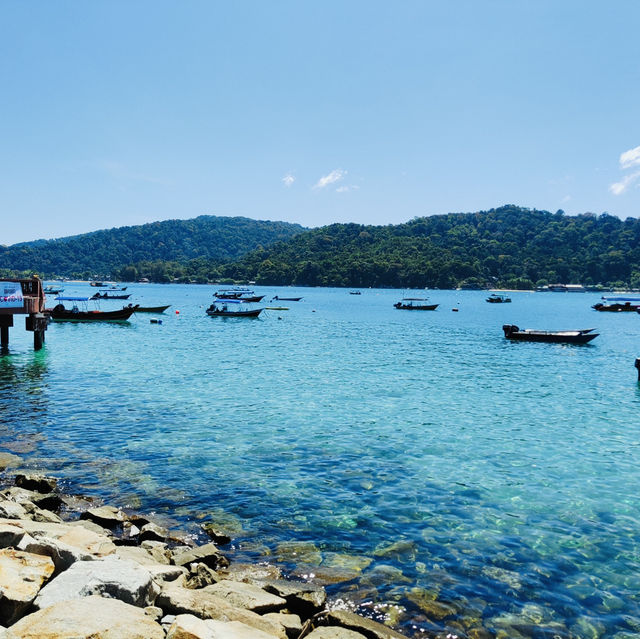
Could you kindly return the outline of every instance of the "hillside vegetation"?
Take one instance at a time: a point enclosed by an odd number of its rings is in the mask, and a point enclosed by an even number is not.
[[[193,220],[163,222],[98,232],[59,240],[0,247],[0,269],[32,270],[46,276],[107,277],[129,281],[144,277],[159,282],[255,281],[259,284],[278,285],[422,288],[482,287],[493,286],[524,289],[555,282],[640,288],[640,219],[622,220],[609,214],[568,216],[561,211],[554,213],[509,206],[482,212],[421,217],[404,224],[381,226],[336,224],[308,231],[297,225],[274,222],[260,222],[242,218],[199,217]]]
[[[526,289],[542,284],[559,282],[640,287],[640,220],[632,218],[623,221],[615,216],[587,214],[567,217],[561,210],[555,213],[506,206],[489,211],[469,214],[452,214],[418,218],[405,224],[384,226],[365,226],[354,224],[337,224],[308,231],[289,240],[250,253],[234,263],[219,268],[219,275],[236,279],[250,279],[263,284],[285,284],[366,287],[416,287],[497,286]]]
[[[242,217],[201,216],[191,220],[171,220],[136,226],[122,227],[48,241],[42,240],[8,246],[0,246],[0,268],[4,271],[34,272],[44,277],[81,277],[86,279],[114,276],[123,266],[146,262],[170,262],[185,263],[197,257],[213,263],[229,262],[261,246],[267,246],[279,240],[285,240],[304,230],[300,225],[281,222],[257,221]]]

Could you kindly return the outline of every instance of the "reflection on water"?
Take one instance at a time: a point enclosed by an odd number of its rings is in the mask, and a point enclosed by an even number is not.
[[[637,318],[597,316],[600,336],[589,348],[505,342],[501,324],[554,329],[592,326],[594,317],[589,295],[515,294],[508,309],[484,303],[484,293],[440,291],[428,293],[440,310],[426,314],[404,313],[392,307],[401,292],[372,290],[351,298],[346,291],[319,289],[301,291],[305,301],[253,321],[213,321],[204,314],[213,293],[211,286],[132,286],[137,302],[150,306],[171,303],[181,314],[165,314],[161,326],[140,315],[125,325],[51,325],[44,351],[19,350],[0,357],[0,439],[4,448],[20,446],[29,464],[61,474],[73,490],[100,495],[119,504],[197,521],[213,516],[235,527],[235,551],[240,557],[280,561],[295,575],[313,575],[327,585],[332,599],[401,626],[405,632],[437,631],[472,637],[611,637],[640,630],[638,551],[640,499],[635,488],[640,452],[636,430],[640,393],[633,364],[640,335]]]

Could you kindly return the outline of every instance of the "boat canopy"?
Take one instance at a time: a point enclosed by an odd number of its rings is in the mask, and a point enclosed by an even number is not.
[[[90,299],[87,297],[76,297],[62,296],[58,296],[54,299],[56,300],[63,301],[87,301]]]
[[[229,303],[234,304],[240,304],[245,303],[245,300],[237,299],[229,299],[219,298],[215,300],[214,299],[214,304],[225,304]]]
[[[426,301],[430,298],[421,298],[405,297],[407,298],[403,298],[403,301]]]

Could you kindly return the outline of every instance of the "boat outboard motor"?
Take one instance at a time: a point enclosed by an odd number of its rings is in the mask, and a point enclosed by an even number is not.
[[[503,325],[503,330],[505,334],[506,335],[510,335],[510,334],[519,332],[519,327],[515,325]]]

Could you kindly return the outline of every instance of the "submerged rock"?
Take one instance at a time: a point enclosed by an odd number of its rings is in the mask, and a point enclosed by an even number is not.
[[[4,452],[0,452],[0,471],[7,468],[11,468],[19,466],[22,462],[22,458],[17,455],[10,453]]]
[[[278,561],[285,563],[304,564],[317,566],[321,564],[322,560],[322,555],[319,549],[312,542],[293,541],[278,544],[276,552],[276,556]]]

